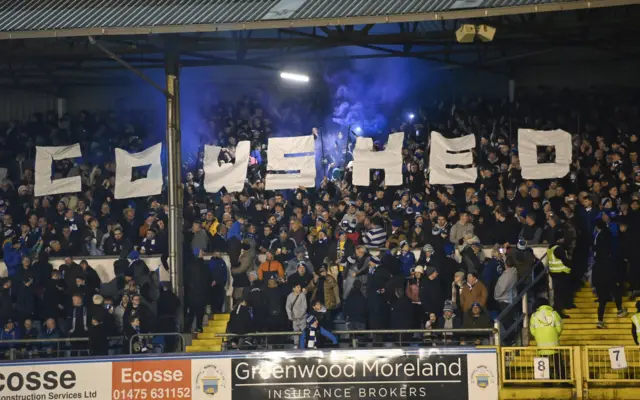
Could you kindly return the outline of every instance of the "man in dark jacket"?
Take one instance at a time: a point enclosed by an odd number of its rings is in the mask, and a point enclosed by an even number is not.
[[[442,286],[439,281],[437,269],[431,266],[426,268],[425,279],[423,280],[420,295],[421,304],[424,312],[427,316],[432,313],[438,315],[444,303],[444,296],[442,292]]]
[[[99,276],[95,270],[90,266],[86,260],[83,260],[79,263],[82,270],[82,274],[84,277],[86,287],[87,285],[87,290],[92,293],[99,292],[100,287],[101,285],[101,281]]]
[[[492,325],[488,315],[479,303],[474,303],[466,316],[465,316],[463,324],[463,329],[484,329],[491,328]],[[473,334],[469,334],[465,337],[465,341],[478,345],[482,345],[483,339],[488,336],[476,333],[475,333]]]
[[[99,317],[94,316],[92,319],[92,324],[89,330],[89,352],[91,356],[101,356],[108,355],[109,348],[108,333],[107,333],[104,325]]]
[[[69,338],[88,338],[89,326],[91,319],[87,306],[83,303],[83,295],[77,294],[72,296],[72,307],[68,316]],[[72,349],[79,350],[86,347],[86,343],[80,342],[72,342],[71,345]]]
[[[347,324],[349,330],[362,330],[366,329],[367,317],[367,300],[362,292],[362,281],[357,280],[345,301],[343,311],[346,318]]]
[[[4,326],[7,320],[12,319],[14,312],[13,308],[12,289],[12,281],[8,278],[2,278],[0,281],[0,326]]]
[[[405,290],[402,288],[395,288],[395,294],[396,298],[390,307],[390,329],[399,330],[406,330],[414,328],[412,304],[411,300],[405,295]],[[401,341],[405,342],[409,340],[411,336],[410,334],[394,335],[391,337],[396,338],[401,337]]]
[[[209,299],[210,292],[212,285],[212,279],[211,272],[203,259],[203,251],[200,249],[195,249],[192,258],[187,264],[185,269],[189,272],[184,275],[188,277],[186,290],[185,290],[188,309],[188,315],[185,327],[187,329],[191,328],[194,319],[196,320],[196,332],[202,332],[203,318],[205,313],[205,309]]]
[[[598,310],[598,320],[597,327],[601,329],[606,327],[604,323],[604,314],[607,303],[613,298],[615,302],[618,312],[618,317],[623,317],[628,313],[622,306],[622,291],[617,270],[612,264],[611,251],[612,253],[612,236],[610,231],[606,224],[602,219],[597,219],[595,229],[593,243],[593,248],[595,255],[595,260],[592,272],[592,281],[595,287],[599,305]]]
[[[308,270],[304,261],[298,264],[296,273],[291,275],[286,279],[290,287],[300,284],[302,289],[306,289],[309,283],[313,280],[313,276]]]
[[[222,258],[219,250],[215,249],[209,262],[209,269],[212,277],[211,298],[211,307],[213,313],[221,313],[225,302],[225,288],[227,283],[228,275],[227,264]]]
[[[255,329],[253,319],[254,314],[247,303],[246,299],[242,299],[241,301],[231,313],[229,322],[227,326],[227,333],[232,333],[237,335],[241,335],[255,332]],[[232,348],[239,348],[242,338],[240,337],[236,337],[231,340]]]
[[[79,276],[83,276],[83,271],[81,267],[76,263],[74,261],[72,257],[65,257],[64,264],[59,267],[59,269],[65,281],[66,286],[68,290],[67,294],[70,295],[76,294],[73,291],[76,285],[76,278]]]

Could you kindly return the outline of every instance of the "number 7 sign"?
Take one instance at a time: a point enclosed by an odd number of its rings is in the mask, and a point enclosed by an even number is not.
[[[626,359],[625,351],[624,347],[619,347],[609,348],[609,353],[611,364],[611,369],[615,370],[627,368],[628,366]]]

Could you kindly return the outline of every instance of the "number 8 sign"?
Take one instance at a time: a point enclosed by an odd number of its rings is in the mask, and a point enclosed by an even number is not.
[[[537,379],[547,380],[550,379],[549,364],[549,359],[546,357],[534,357],[534,378]]]

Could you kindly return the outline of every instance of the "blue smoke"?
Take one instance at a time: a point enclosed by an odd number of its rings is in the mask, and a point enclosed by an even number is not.
[[[397,122],[394,118],[405,108],[418,107],[419,104],[411,105],[411,100],[419,82],[425,79],[425,62],[409,59],[392,58],[390,59],[362,60],[351,61],[348,65],[333,71],[325,73],[325,81],[332,89],[334,106],[331,121],[340,127],[362,128],[362,135],[371,136],[376,136],[387,133]]]

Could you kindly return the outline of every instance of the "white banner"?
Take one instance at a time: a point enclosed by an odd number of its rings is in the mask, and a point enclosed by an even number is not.
[[[268,138],[268,160],[267,171],[279,171],[281,172],[288,171],[292,173],[267,173],[265,186],[266,190],[275,190],[296,188],[300,186],[309,187],[314,187],[316,174],[315,153],[315,145],[313,136],[307,136],[282,138]],[[308,153],[308,155],[294,156],[288,156],[303,153]]]
[[[473,155],[471,151],[476,146],[476,139],[474,135],[468,135],[458,138],[449,139],[445,138],[438,132],[432,130],[429,164],[430,169],[429,180],[431,184],[449,184],[474,183],[477,178],[477,169],[473,164]],[[471,166],[467,168],[447,168],[447,165]],[[447,152],[457,152],[453,154]]]
[[[561,178],[568,174],[572,160],[572,150],[571,135],[567,132],[562,130],[542,131],[527,129],[518,129],[518,146],[522,177],[525,179],[538,179]],[[555,146],[555,162],[551,163],[538,163],[537,146]]]
[[[80,192],[82,185],[80,176],[56,179],[52,179],[52,165],[53,161],[82,157],[81,150],[79,143],[68,146],[55,146],[51,147],[41,146],[36,146],[36,155],[34,180],[35,178],[34,192],[35,196],[39,196]]]
[[[45,363],[32,360],[28,363],[8,363],[0,365],[0,399],[84,399],[107,400],[112,398],[112,367],[110,362],[50,363]],[[49,346],[45,343],[41,343],[37,346],[44,348]],[[58,344],[52,342],[50,346],[55,350]]]
[[[238,400],[245,399],[262,400],[295,398],[301,400],[368,399],[381,398],[415,400],[424,399],[497,400],[499,389],[497,354],[496,349],[454,348],[443,347],[435,349],[411,349],[391,348],[384,350],[368,349],[225,353],[218,355],[155,355],[151,357],[122,356],[99,360],[86,359],[18,362],[7,362],[0,365],[0,398],[122,400],[178,399],[183,400]]]
[[[246,178],[251,146],[249,141],[240,141],[236,147],[235,158],[235,163],[224,163],[220,165],[218,158],[222,148],[217,146],[204,145],[204,187],[207,192],[212,193],[218,192],[224,187],[229,192],[238,192],[243,190]]]
[[[375,169],[383,169],[385,173],[385,178],[384,182],[386,186],[397,186],[402,185],[402,148],[404,137],[404,132],[390,134],[389,136],[386,148],[382,151],[373,151],[373,138],[357,137],[354,150],[353,171],[353,184],[357,186],[370,186],[370,170]]]
[[[120,148],[115,148],[116,174],[116,178],[114,196],[117,199],[121,199],[159,195],[162,191],[163,180],[162,173],[161,156],[162,144],[159,143],[141,152],[132,154]],[[132,181],[132,168],[150,165],[146,178],[143,178]]]

